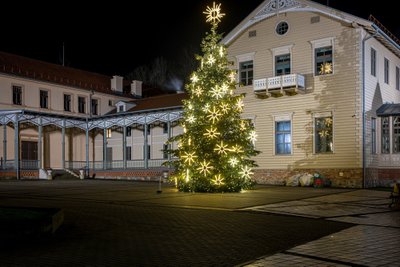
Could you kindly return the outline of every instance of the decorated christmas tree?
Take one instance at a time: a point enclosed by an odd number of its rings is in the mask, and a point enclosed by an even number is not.
[[[173,177],[178,189],[182,191],[209,192],[236,192],[251,187],[253,183],[252,177],[253,173],[252,168],[257,165],[249,158],[259,153],[253,148],[257,135],[251,121],[241,118],[244,94],[238,95],[234,93],[236,86],[236,71],[230,69],[225,46],[220,43],[221,35],[217,33],[218,24],[224,15],[220,10],[220,5],[213,3],[213,7],[209,8],[204,12],[207,16],[207,22],[211,23],[211,32],[207,33],[201,44],[202,56],[196,57],[200,62],[198,69],[190,77],[191,82],[185,86],[189,97],[183,104],[183,117],[181,123],[184,133],[170,139],[169,143],[177,142],[177,149],[167,151],[179,160],[172,162],[176,170]]]

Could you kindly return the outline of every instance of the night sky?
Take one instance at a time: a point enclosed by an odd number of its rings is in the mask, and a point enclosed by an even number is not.
[[[0,44],[0,50],[59,64],[62,57],[62,43],[65,43],[66,65],[73,67],[109,75],[125,75],[137,66],[149,63],[158,57],[163,57],[172,63],[181,54],[184,49],[191,51],[198,49],[201,39],[209,28],[202,13],[207,5],[212,5],[212,0],[197,0],[177,1],[131,1],[132,8],[119,1],[107,1],[103,4],[97,2],[90,5],[82,2],[64,1],[53,1],[50,5],[37,1],[33,1],[22,4],[18,1],[8,7],[9,12],[3,9],[1,18],[2,22]],[[365,18],[371,13],[378,19],[393,33],[400,37],[400,25],[397,21],[396,9],[393,5],[394,1],[385,0],[375,1],[375,5],[367,4],[365,0],[318,0],[317,2],[325,4],[329,1],[330,6],[355,15]],[[226,14],[220,27],[220,31],[227,33],[233,28],[263,1],[259,0],[222,0],[222,12]]]

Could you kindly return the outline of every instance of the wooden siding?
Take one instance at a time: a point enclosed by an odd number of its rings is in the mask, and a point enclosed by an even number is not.
[[[247,53],[255,52],[254,61],[254,79],[273,77],[273,61],[271,49],[293,44],[291,57],[292,63],[292,73],[298,73],[304,75],[306,80],[306,94],[301,93],[293,96],[272,97],[265,99],[260,99],[255,96],[252,86],[241,87],[239,91],[247,94],[245,100],[245,116],[254,117],[258,138],[256,148],[262,152],[256,159],[260,169],[327,168],[360,168],[362,164],[361,116],[360,43],[360,30],[321,15],[319,23],[311,24],[310,19],[317,14],[306,12],[283,13],[260,22],[251,27],[240,36],[229,46],[228,51],[231,60],[235,60],[236,56]],[[313,113],[331,111],[334,118],[334,152],[330,154],[313,154]],[[334,37],[334,75],[313,76],[313,51],[311,41]],[[274,156],[274,123],[273,116],[293,113],[292,128],[292,155],[284,156]],[[289,32],[283,36],[278,36],[275,32],[275,25],[282,20],[289,22]],[[252,30],[257,30],[257,37],[249,38],[247,33]]]

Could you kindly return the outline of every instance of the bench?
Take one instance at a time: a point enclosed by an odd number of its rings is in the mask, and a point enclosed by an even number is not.
[[[400,187],[400,183],[395,183],[392,191],[390,196],[391,202],[389,206],[390,209],[393,205],[398,206],[400,202],[400,196],[399,191]]]

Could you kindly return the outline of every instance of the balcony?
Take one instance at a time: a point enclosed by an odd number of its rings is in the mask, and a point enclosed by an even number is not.
[[[255,80],[253,82],[253,89],[256,94],[262,94],[266,93],[267,96],[274,95],[297,94],[299,89],[305,92],[305,79],[303,75],[297,74],[291,74],[287,75],[277,76],[274,77]]]

